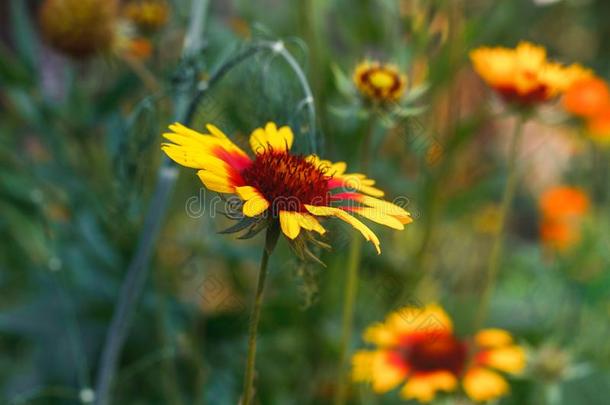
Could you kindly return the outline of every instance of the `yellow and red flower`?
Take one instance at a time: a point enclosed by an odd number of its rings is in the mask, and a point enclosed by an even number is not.
[[[327,233],[317,218],[334,216],[352,225],[380,252],[379,238],[362,222],[349,214],[353,213],[395,229],[404,229],[404,225],[412,222],[410,214],[400,207],[382,199],[384,192],[374,187],[375,182],[362,174],[347,174],[345,162],[332,163],[315,155],[303,156],[289,152],[295,136],[288,126],[278,128],[274,122],[268,122],[265,127],[255,129],[250,136],[249,142],[254,155],[253,159],[226,136],[223,132],[213,125],[207,124],[208,134],[202,134],[177,123],[169,127],[172,132],[163,135],[171,142],[162,144],[163,151],[174,161],[184,166],[197,169],[199,178],[208,189],[221,193],[237,194],[244,204],[239,208],[245,219],[259,230],[260,221],[266,224],[277,221],[284,235],[291,241],[296,241],[302,230],[315,232],[321,235]]]
[[[551,100],[564,92],[573,84],[578,81],[591,76],[592,72],[577,64],[567,66],[547,60],[546,50],[542,47],[526,42],[520,42],[516,48],[494,47],[483,47],[475,49],[469,54],[475,71],[486,83],[500,94],[506,101],[523,105],[531,105]]]
[[[558,186],[545,191],[540,198],[539,206],[542,216],[540,231],[541,238],[545,244],[558,250],[563,251],[577,244],[581,236],[582,221],[589,208],[589,198],[581,189],[573,187],[563,186]]]
[[[509,384],[500,373],[519,374],[525,368],[525,353],[523,348],[515,344],[510,334],[502,329],[485,329],[478,332],[473,339],[461,339],[454,334],[452,321],[443,309],[436,305],[429,305],[425,307],[405,307],[388,315],[385,321],[371,326],[364,333],[364,340],[375,345],[376,349],[359,351],[353,357],[353,380],[360,382],[369,382],[376,393],[385,393],[404,383],[400,393],[403,398],[416,400],[426,403],[432,401],[439,392],[452,392],[457,390],[460,384],[467,395],[474,401],[487,401],[506,395],[509,391]]]
[[[379,62],[366,61],[359,64],[356,68],[353,74],[353,80],[357,88],[364,97],[369,100],[382,103],[387,102],[395,102],[400,100],[404,94],[407,86],[407,79],[406,75],[402,74],[395,65],[387,64],[382,64]]]

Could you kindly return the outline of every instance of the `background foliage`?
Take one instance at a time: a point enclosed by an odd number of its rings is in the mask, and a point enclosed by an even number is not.
[[[601,0],[567,0],[544,6],[530,0],[424,1],[393,0],[211,1],[207,15],[204,50],[191,61],[180,62],[180,49],[189,11],[189,1],[172,0],[170,23],[153,38],[154,52],[143,65],[153,78],[152,86],[123,59],[105,55],[80,62],[65,58],[43,44],[35,16],[39,1],[12,0],[1,3],[0,84],[0,396],[3,403],[62,404],[85,402],[94,379],[105,334],[125,271],[134,254],[161,161],[160,135],[173,119],[171,106],[176,94],[192,90],[192,71],[205,78],[253,41],[282,39],[308,75],[316,101],[318,150],[326,157],[358,165],[358,145],[367,125],[350,107],[352,101],[342,93],[332,66],[347,73],[366,56],[398,63],[415,85],[427,76],[426,112],[418,117],[386,123],[380,117],[374,129],[374,157],[369,174],[393,197],[406,197],[417,221],[402,233],[380,230],[384,253],[378,257],[367,245],[362,267],[353,348],[362,347],[359,331],[401,304],[440,301],[453,316],[459,331],[467,332],[480,295],[482,270],[489,248],[494,209],[504,183],[503,136],[511,127],[468,66],[467,51],[481,44],[513,45],[523,38],[546,45],[552,55],[566,61],[580,61],[607,78],[610,69],[609,2]],[[591,148],[573,126],[557,123],[551,113],[528,125],[520,161],[528,164],[510,220],[503,270],[492,301],[488,324],[510,330],[535,353],[555,347],[568,354],[571,373],[548,376],[541,365],[513,383],[513,395],[502,404],[605,404],[610,382],[610,304],[608,152]],[[149,278],[126,343],[113,396],[116,404],[238,403],[246,346],[247,320],[262,240],[240,241],[216,233],[230,223],[209,210],[210,197],[190,171],[181,169],[156,249]],[[263,404],[331,404],[335,387],[348,229],[332,224],[333,252],[323,254],[328,267],[298,264],[283,241],[273,259],[259,337],[257,390]],[[293,72],[269,52],[259,53],[230,71],[197,107],[195,126],[212,121],[243,143],[251,129],[271,119],[297,127],[297,146],[306,152],[309,129],[299,104],[304,97]],[[551,253],[539,241],[538,195],[548,186],[559,183],[575,184],[589,191],[593,207],[582,245],[565,256]],[[353,386],[350,395],[352,403],[375,404],[397,403],[393,395],[377,398],[365,387]]]

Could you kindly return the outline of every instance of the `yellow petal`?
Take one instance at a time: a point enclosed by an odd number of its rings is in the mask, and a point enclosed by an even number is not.
[[[299,225],[303,228],[310,231],[315,231],[322,235],[326,233],[326,231],[321,225],[315,217],[306,213],[299,213]]]
[[[251,133],[249,142],[252,150],[256,155],[261,154],[267,151],[270,146],[270,142],[268,138],[267,134],[263,128],[257,128]]]
[[[211,124],[207,124],[206,127],[210,133],[212,135],[217,138],[226,140],[230,140],[229,139],[224,132],[223,132],[215,126]]]
[[[178,123],[168,126],[174,133],[166,133],[162,135],[171,142],[162,144],[162,148],[171,159],[184,166],[193,168],[206,169],[203,162],[214,160],[224,162],[222,158],[217,155],[217,150],[223,150],[229,152],[236,153],[242,157],[249,160],[248,156],[238,147],[225,136],[222,132],[212,125],[208,125],[208,129],[213,129],[214,136],[202,134],[196,131],[186,127]]]
[[[279,217],[280,221],[280,225],[283,232],[289,239],[295,239],[299,235],[300,231],[299,218],[298,213],[289,211],[280,211]]]
[[[281,127],[278,131],[276,124],[272,122],[266,124],[265,128],[258,128],[253,131],[250,137],[250,145],[254,153],[259,154],[263,153],[271,148],[274,152],[285,152],[291,148],[294,139],[294,135],[292,131],[289,127],[285,126]]]
[[[489,328],[491,329],[484,329],[478,332],[475,336],[475,341],[479,346],[484,347],[499,347],[508,345],[512,344],[513,340],[511,335],[507,331],[500,329]]]
[[[314,215],[319,216],[334,216],[345,221],[361,232],[365,239],[374,245],[379,255],[381,253],[380,242],[378,238],[367,226],[357,219],[340,209],[332,207],[322,206],[317,206],[305,205],[307,210]]]
[[[366,342],[372,343],[378,346],[383,347],[390,347],[396,344],[399,337],[392,328],[384,323],[376,323],[365,330],[363,337]]]
[[[451,373],[447,371],[438,371],[411,377],[401,392],[402,396],[407,399],[417,399],[422,402],[430,402],[435,396],[437,391],[452,392],[457,386],[457,378]]]
[[[357,200],[363,204],[381,210],[384,214],[388,215],[397,216],[410,216],[410,213],[405,210],[401,207],[388,201],[383,200],[369,196],[363,195],[359,198]]]
[[[319,206],[305,205],[306,209],[311,213],[316,216],[333,216],[338,209],[333,207],[323,206]]]
[[[346,175],[336,176],[336,178],[340,179],[344,184],[346,188],[350,188],[354,190],[360,191],[375,197],[383,197],[385,193],[381,190],[367,184],[366,179],[361,176],[363,175],[355,174],[344,174]]]
[[[180,134],[191,137],[197,138],[203,136],[205,136],[201,133],[196,131],[185,126],[180,123],[176,122],[176,123],[169,125],[169,129],[175,133]]]
[[[256,197],[262,197],[262,195],[255,187],[249,186],[242,186],[234,188],[237,194],[238,194],[240,198],[246,201]]]
[[[525,352],[522,347],[516,346],[511,346],[493,349],[485,353],[484,360],[484,364],[495,369],[509,373],[516,374],[521,372],[525,367],[526,359]]]
[[[234,193],[235,187],[231,185],[227,178],[205,170],[198,170],[197,174],[205,186],[210,190],[222,193]]]
[[[256,197],[246,201],[243,207],[243,214],[249,217],[253,217],[262,213],[267,210],[270,204],[267,200],[263,198],[258,198]]]
[[[436,334],[443,333],[453,333],[453,325],[451,319],[445,311],[439,306],[435,304],[430,304],[426,306],[406,306],[399,309],[389,315],[386,320],[386,325],[396,334],[403,334],[411,332]]]
[[[407,373],[405,369],[400,368],[388,361],[388,352],[384,350],[378,350],[374,351],[360,351],[354,354],[352,361],[353,368],[352,377],[354,381],[359,381],[370,382],[374,391],[378,393],[384,393],[393,389],[405,379]]]
[[[290,127],[286,126],[282,126],[278,131],[277,134],[279,142],[279,143],[284,149],[285,150],[290,150],[292,146],[294,138],[294,136],[293,132]]]
[[[330,169],[329,174],[340,175],[344,173],[347,168],[347,164],[344,162],[336,162],[330,166]]]
[[[462,383],[465,391],[468,396],[475,401],[483,402],[498,398],[508,393],[509,387],[504,378],[495,372],[482,368],[475,368],[468,371],[465,376]]]
[[[170,159],[179,164],[186,167],[198,169],[202,169],[204,165],[203,157],[205,154],[201,153],[197,153],[197,150],[193,148],[187,148],[180,146],[166,143],[162,145],[162,149]]]
[[[434,399],[436,391],[432,381],[427,378],[423,376],[412,376],[407,382],[401,391],[401,396],[406,399],[415,399],[423,403],[428,403]]]
[[[403,230],[404,226],[399,220],[392,216],[386,215],[381,211],[373,208],[361,207],[357,207],[352,211],[372,221],[389,227],[395,229],[399,230]]]

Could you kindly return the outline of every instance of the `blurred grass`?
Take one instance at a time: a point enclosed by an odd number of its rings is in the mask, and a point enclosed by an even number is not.
[[[188,1],[172,1],[172,21],[154,40],[155,51],[146,66],[162,86],[159,94],[151,94],[127,64],[108,57],[76,63],[55,53],[41,42],[34,14],[39,2],[13,0],[0,6],[9,23],[0,27],[0,245],[0,396],[2,403],[73,404],[94,379],[103,339],[127,265],[134,251],[160,160],[160,135],[172,117],[169,97],[182,75],[177,48],[187,16]],[[331,69],[333,63],[346,72],[366,56],[394,61],[413,76],[417,62],[427,63],[430,88],[425,100],[430,109],[420,118],[421,131],[406,120],[390,130],[379,125],[375,161],[370,174],[391,197],[406,196],[418,218],[404,233],[377,229],[383,242],[383,255],[377,256],[365,245],[352,348],[363,347],[359,332],[397,306],[399,296],[442,302],[454,318],[458,331],[466,333],[481,287],[481,273],[489,247],[489,235],[474,227],[485,208],[499,197],[504,183],[503,160],[497,158],[495,132],[505,130],[480,86],[468,72],[467,51],[479,44],[508,44],[527,38],[547,45],[552,56],[587,64],[608,78],[610,54],[607,1],[561,1],[543,8],[530,1],[389,1],[306,0],[295,2],[238,1],[212,2],[206,34],[207,45],[198,62],[202,77],[211,73],[252,38],[283,39],[309,75],[316,101],[320,139],[325,157],[355,164],[365,121],[337,116],[329,107],[347,102],[338,92]],[[176,188],[152,266],[152,275],[139,307],[121,361],[114,397],[116,404],[194,403],[237,404],[246,349],[247,322],[262,239],[241,242],[215,232],[227,226],[222,218],[210,218],[209,209],[194,219],[185,214],[185,200],[200,193],[200,181],[185,170]],[[572,354],[574,364],[588,364],[592,371],[585,376],[561,383],[561,404],[606,404],[605,392],[610,388],[609,300],[610,272],[607,150],[590,173],[590,155],[581,151],[557,176],[587,189],[595,181],[594,208],[583,245],[570,255],[552,258],[539,242],[537,199],[541,185],[524,184],[517,193],[500,281],[492,302],[488,324],[508,329],[534,349],[551,341]],[[257,388],[260,404],[330,404],[335,388],[346,250],[351,231],[338,224],[331,224],[333,251],[322,256],[329,268],[300,267],[283,241],[273,261],[260,329]],[[303,124],[295,109],[303,95],[291,72],[268,54],[262,54],[233,70],[197,108],[196,127],[212,121],[244,145],[248,131],[268,120]],[[512,395],[503,404],[546,404],[545,384],[533,373],[515,382]],[[432,136],[443,147],[441,161],[429,166],[416,138]],[[363,387],[352,386],[351,403],[374,404],[397,403],[395,394],[377,398]],[[214,283],[214,294],[204,289]]]

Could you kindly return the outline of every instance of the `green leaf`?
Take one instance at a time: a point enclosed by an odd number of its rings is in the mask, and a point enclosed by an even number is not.
[[[338,91],[342,94],[346,96],[351,97],[355,96],[356,92],[351,80],[336,64],[332,64],[331,68],[335,81]]]
[[[10,12],[11,30],[12,39],[16,45],[17,50],[20,56],[28,65],[33,70],[37,65],[37,53],[38,43],[30,16],[27,9],[29,2],[22,0],[11,0]]]

